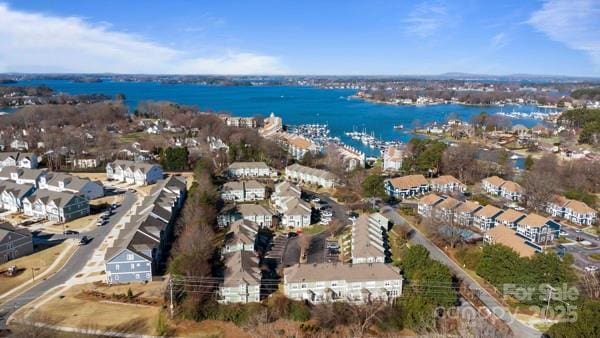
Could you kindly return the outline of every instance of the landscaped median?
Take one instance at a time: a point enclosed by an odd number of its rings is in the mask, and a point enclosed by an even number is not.
[[[68,240],[62,243],[46,249],[38,251],[30,255],[19,258],[0,265],[0,305],[4,299],[11,297],[36,282],[61,269],[78,247],[74,240]],[[11,266],[17,266],[17,274],[11,277],[7,276],[6,271]]]

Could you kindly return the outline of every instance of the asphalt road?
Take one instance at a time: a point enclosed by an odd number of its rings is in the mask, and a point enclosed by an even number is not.
[[[45,280],[4,303],[0,304],[0,331],[7,329],[6,322],[11,314],[29,302],[39,297],[47,291],[64,283],[82,270],[88,261],[110,231],[131,208],[136,201],[136,196],[132,193],[126,192],[120,207],[116,209],[115,214],[110,217],[109,222],[105,225],[88,232],[79,235],[85,235],[92,239],[87,245],[80,246],[61,270],[52,275]],[[61,239],[61,236],[78,238],[78,235],[71,235],[67,236],[61,235],[56,238]]]
[[[432,258],[437,260],[449,267],[457,277],[464,281],[472,290],[479,290],[478,295],[481,301],[485,304],[487,308],[506,323],[512,330],[515,337],[541,337],[542,333],[518,321],[512,314],[508,313],[502,305],[484,289],[479,286],[468,274],[453,261],[440,249],[428,239],[417,229],[409,223],[390,206],[385,206],[381,208],[381,213],[392,220],[397,225],[406,226],[411,227],[414,231],[414,235],[410,238],[411,243],[423,245],[429,251]]]
[[[582,231],[577,232],[577,229],[568,226],[564,226],[560,229],[568,233],[565,237],[573,241],[573,243],[565,244],[561,245],[565,248],[565,251],[571,253],[574,259],[574,266],[580,269],[584,269],[587,266],[593,266],[598,264],[595,261],[590,259],[588,255],[600,253],[600,242],[597,236],[592,235]],[[578,236],[582,239],[591,243],[591,246],[584,246],[575,241]]]

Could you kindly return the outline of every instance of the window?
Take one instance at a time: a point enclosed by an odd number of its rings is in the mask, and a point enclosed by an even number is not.
[[[301,286],[302,289],[306,289],[307,288],[307,284],[306,283],[302,283]]]
[[[389,281],[385,281],[384,284],[385,287],[387,287],[391,286],[391,282]]]
[[[114,278],[117,282],[119,279],[119,275],[115,275]]]
[[[134,255],[132,254],[127,254],[126,257],[127,260],[134,260]]]
[[[331,287],[336,287],[337,285],[337,281],[332,281],[331,283]]]
[[[119,271],[120,266],[118,265],[120,264],[116,264],[115,266],[115,270],[118,271]]]
[[[136,279],[140,279],[140,275],[139,274],[135,274],[135,277]]]
[[[146,273],[146,278],[149,279],[151,278],[151,274],[150,273]]]
[[[135,269],[135,265],[133,262],[131,265],[130,263],[130,267],[133,271]]]

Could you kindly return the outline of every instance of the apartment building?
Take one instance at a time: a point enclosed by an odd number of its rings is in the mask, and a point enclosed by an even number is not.
[[[443,201],[434,206],[434,214],[437,219],[441,221],[450,223],[455,221],[455,215],[457,207],[462,203],[460,201],[452,197],[446,197]]]
[[[388,264],[380,263],[358,264],[323,263],[319,264],[297,264],[284,269],[283,289],[286,296],[291,299],[301,301],[308,301],[312,303],[318,303],[338,301],[344,301],[354,303],[365,303],[375,301],[382,301],[389,302],[401,296],[402,292],[403,279],[398,268]]]
[[[460,225],[465,226],[470,226],[474,225],[474,214],[483,207],[479,204],[472,201],[465,201],[458,206],[455,211],[455,222]]]
[[[419,199],[417,211],[419,215],[423,217],[428,218],[432,216],[432,211],[435,206],[443,201],[445,199],[435,194],[428,194]]]
[[[266,163],[262,162],[233,162],[226,170],[226,174],[231,177],[241,178],[246,177],[270,177],[272,173],[271,169]]]
[[[224,264],[225,268],[223,278],[223,282],[219,284],[217,299],[219,303],[247,303],[260,301],[261,278],[261,272],[258,259],[254,253],[249,251],[235,251],[224,255]]]
[[[513,209],[508,209],[503,211],[503,213],[496,217],[495,222],[495,226],[504,226],[511,229],[515,229],[517,227],[517,223],[522,219],[527,216],[523,213]]]
[[[517,222],[516,229],[516,233],[525,238],[529,241],[538,245],[543,245],[550,244],[553,240],[559,236],[561,224],[549,218],[533,213],[531,213]]]
[[[296,163],[285,168],[285,174],[288,179],[295,181],[323,187],[327,188],[331,188],[335,186],[337,179],[335,175],[327,171],[319,169],[312,168],[300,165]]]
[[[494,227],[496,218],[504,211],[492,205],[486,205],[474,213],[473,224],[477,227],[483,231],[486,231]]]
[[[27,230],[23,229],[18,229],[7,223],[0,222],[0,265],[14,259],[33,253],[33,242],[31,233]]]
[[[522,257],[530,257],[539,251],[537,248],[526,243],[523,238],[517,235],[514,231],[507,227],[503,226],[497,226],[487,231],[484,236],[484,243],[489,244],[500,244],[508,247],[512,249],[516,252]]]
[[[362,215],[356,220],[352,226],[351,251],[352,264],[371,263],[386,263],[390,258],[389,245],[387,239],[388,219],[379,213],[367,214]]]
[[[37,169],[32,169],[10,166],[6,167],[0,167],[0,181],[12,181],[18,184],[29,184],[33,185],[37,188],[42,177],[46,175],[48,171]]]
[[[443,175],[438,177],[431,180],[431,189],[432,191],[444,194],[450,194],[460,192],[464,192],[467,190],[467,186],[453,176],[451,175]]]
[[[255,180],[249,180],[247,181],[232,181],[225,183],[222,187],[221,194],[221,198],[226,201],[247,202],[261,200],[265,199],[266,189],[264,185]]]
[[[523,199],[525,191],[520,185],[512,181],[507,181],[497,176],[492,176],[482,180],[481,187],[482,185],[483,190],[492,195],[501,197],[508,200],[515,201],[519,201]]]
[[[0,152],[0,167],[9,167],[13,166],[23,168],[32,169],[36,169],[38,166],[38,159],[36,153],[16,152]]]
[[[402,168],[403,158],[403,152],[401,148],[394,146],[390,146],[383,151],[383,171],[397,171]]]
[[[238,204],[236,205],[231,205],[224,208],[224,209],[218,217],[218,222],[219,226],[224,227],[240,219],[244,219],[255,223],[261,227],[272,227],[273,213],[262,205],[256,204]]]
[[[225,243],[223,249],[223,254],[225,254],[237,251],[248,251],[253,252],[255,248],[256,238],[259,228],[256,223],[244,219],[240,219],[232,223],[228,231],[225,236]]]
[[[35,187],[30,184],[18,184],[11,181],[0,181],[0,209],[5,211],[18,212],[23,212],[23,201],[26,197],[30,195],[35,191]]]
[[[83,195],[89,200],[99,198],[104,196],[104,186],[99,182],[92,181],[88,179],[78,177],[73,175],[63,173],[49,172],[40,178],[39,183],[39,189],[43,189],[60,192],[66,192]]]
[[[47,190],[37,190],[23,199],[23,211],[25,215],[45,219],[57,223],[65,223],[90,214],[90,207],[87,198],[81,195],[64,192],[59,192]]]
[[[164,174],[161,166],[156,164],[152,164],[144,162],[139,162],[118,160],[106,165],[106,173],[107,179],[134,184],[139,186],[153,184],[159,180],[163,179]]]
[[[597,219],[598,212],[583,202],[566,198],[562,196],[555,195],[546,207],[546,211],[554,217],[561,217],[577,225],[591,225],[595,223]]]
[[[385,181],[385,188],[388,195],[398,198],[408,198],[418,196],[426,193],[430,191],[430,187],[429,183],[426,178],[422,175],[407,175],[409,176],[396,177]]]

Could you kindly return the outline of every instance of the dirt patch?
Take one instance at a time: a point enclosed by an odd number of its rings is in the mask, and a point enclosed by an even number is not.
[[[118,303],[123,303],[143,305],[154,306],[159,305],[160,301],[156,299],[142,297],[143,292],[137,294],[129,293],[116,293],[108,294],[100,291],[94,290],[84,290],[75,296],[75,297],[79,299],[85,300],[106,301],[110,301]]]
[[[221,337],[225,338],[232,337],[240,338],[253,337],[246,332],[230,322],[211,320],[205,320],[200,322],[188,321],[179,321],[175,322],[175,326],[176,326],[174,335],[180,337]]]

